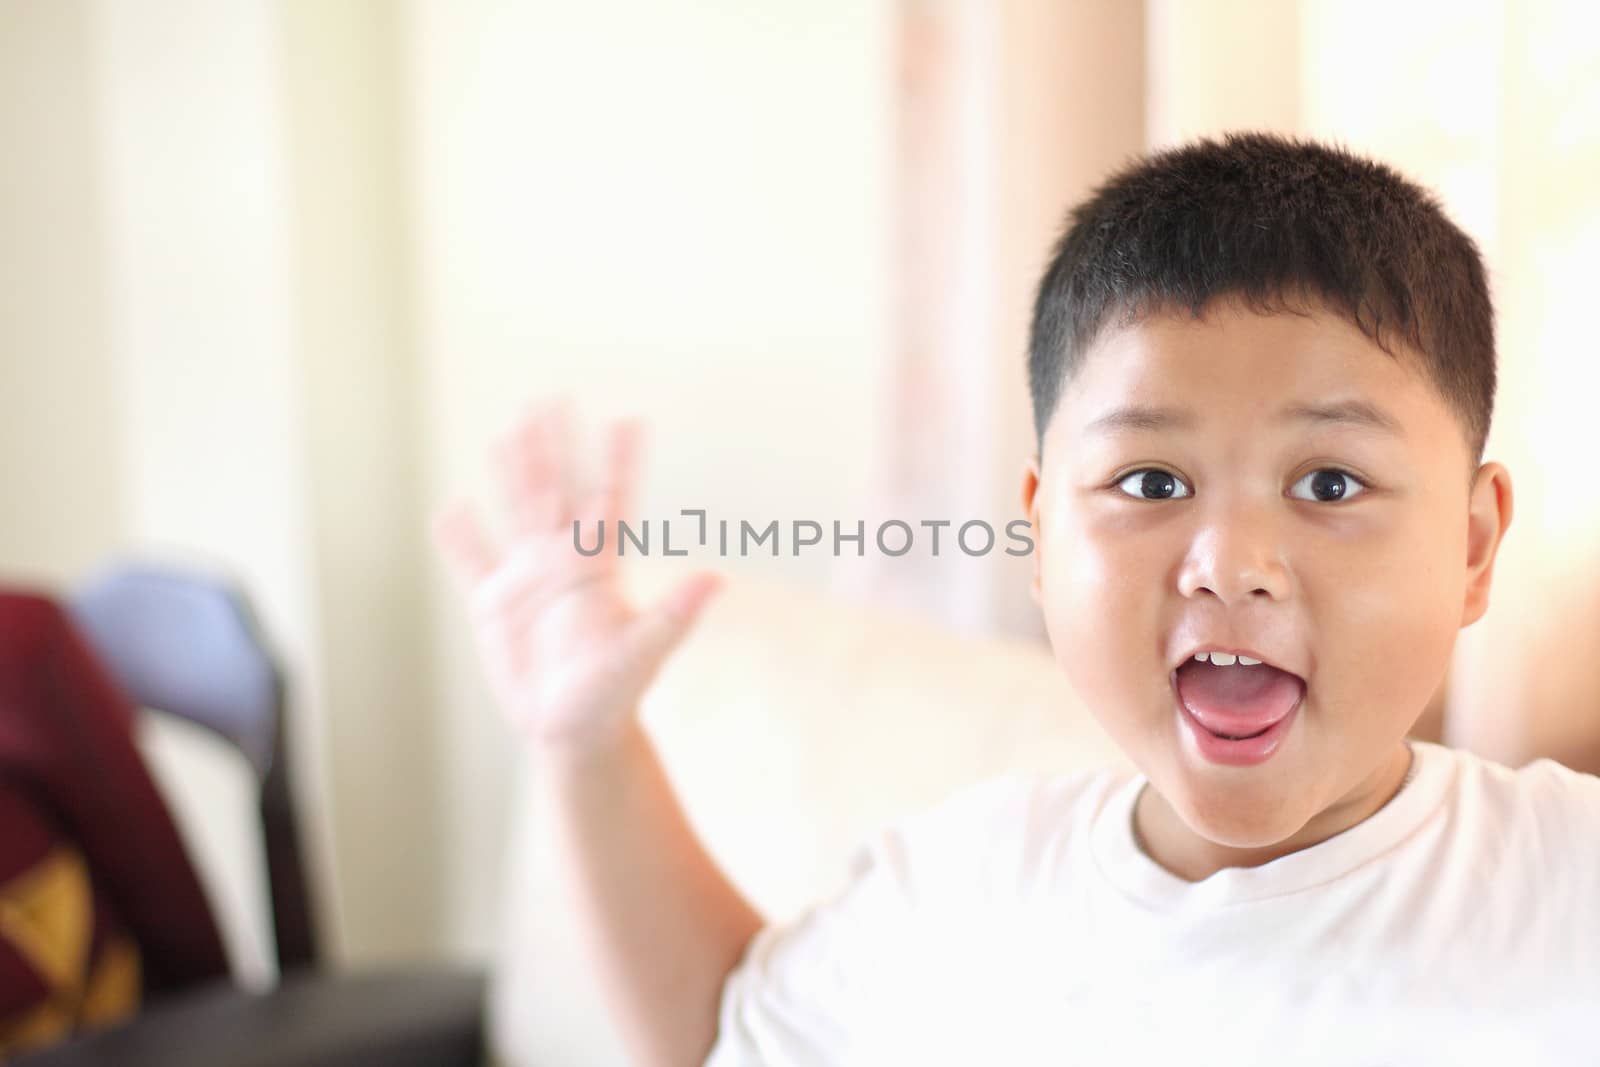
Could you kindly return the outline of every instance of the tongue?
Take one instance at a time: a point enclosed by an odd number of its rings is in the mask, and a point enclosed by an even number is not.
[[[1264,664],[1247,667],[1217,667],[1191,659],[1177,670],[1177,689],[1180,700],[1200,724],[1212,733],[1232,737],[1243,737],[1263,731],[1287,715],[1301,695],[1304,685],[1299,677]]]

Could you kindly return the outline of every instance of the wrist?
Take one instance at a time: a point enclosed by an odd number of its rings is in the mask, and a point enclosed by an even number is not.
[[[629,713],[607,728],[588,731],[581,735],[555,738],[535,738],[530,747],[533,766],[539,777],[559,786],[574,781],[591,781],[598,777],[604,777],[631,760],[650,744],[637,715]]]

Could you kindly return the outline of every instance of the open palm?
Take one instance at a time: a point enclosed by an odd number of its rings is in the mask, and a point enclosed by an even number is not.
[[[432,524],[436,542],[468,597],[477,648],[492,691],[504,714],[538,743],[570,751],[602,746],[620,735],[667,655],[681,640],[720,581],[712,572],[691,577],[649,611],[637,611],[621,594],[616,551],[616,519],[629,517],[641,427],[636,421],[615,422],[608,432],[605,475],[596,489],[577,499],[570,480],[571,420],[567,404],[559,400],[524,418],[496,441],[494,467],[509,511],[510,536],[503,549],[492,543],[468,502],[457,500],[440,512]],[[585,546],[592,549],[602,519],[606,530],[605,550],[588,557],[577,551],[573,523],[580,522]]]

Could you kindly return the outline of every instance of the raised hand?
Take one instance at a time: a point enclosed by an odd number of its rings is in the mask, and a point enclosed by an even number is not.
[[[562,755],[585,755],[618,741],[637,713],[638,702],[669,653],[678,645],[721,580],[710,571],[689,578],[647,612],[634,609],[621,594],[617,564],[615,520],[630,517],[641,427],[636,420],[615,423],[608,429],[606,473],[596,490],[577,500],[570,480],[571,416],[565,400],[549,403],[496,439],[494,468],[510,513],[510,537],[503,550],[490,540],[468,502],[457,499],[432,521],[435,540],[467,597],[478,652],[493,693],[503,712],[543,750]],[[593,548],[598,522],[605,521],[605,550],[588,557],[576,551],[573,521],[581,522],[585,548]]]

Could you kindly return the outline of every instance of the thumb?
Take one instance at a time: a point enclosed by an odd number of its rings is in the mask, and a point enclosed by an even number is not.
[[[623,638],[630,660],[648,665],[652,673],[681,642],[698,618],[707,602],[725,584],[722,576],[714,572],[705,572],[686,580],[635,621]]]

